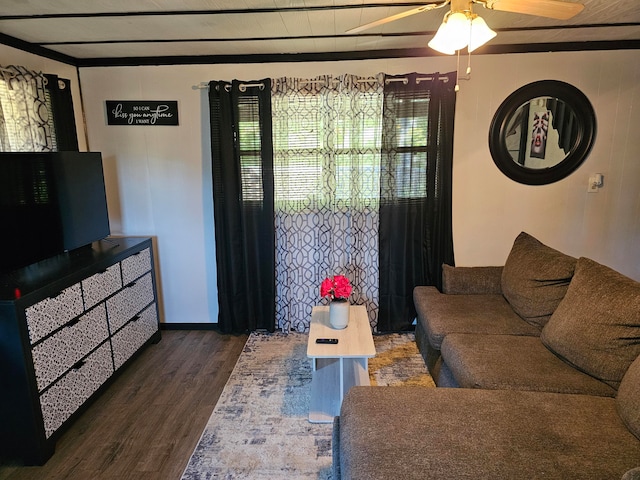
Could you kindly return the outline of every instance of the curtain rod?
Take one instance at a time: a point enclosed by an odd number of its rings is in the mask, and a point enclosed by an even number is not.
[[[410,80],[406,77],[402,78],[393,78],[385,79],[385,83],[398,82],[402,82],[406,85],[409,81]],[[418,84],[422,81],[432,80],[436,77],[430,76],[426,76],[428,77],[420,77],[416,78],[416,83]],[[449,81],[449,78],[445,76],[441,76],[437,79],[447,82]]]
[[[320,84],[323,84],[327,82],[323,79],[318,79],[316,80],[310,79],[308,80],[303,80],[299,82],[298,81],[299,85]],[[339,83],[339,80],[335,79],[331,80],[332,85],[334,83]]]
[[[265,85],[261,82],[257,83],[240,83],[239,86],[240,91],[244,92],[247,88],[256,87],[264,89]],[[402,82],[406,85],[409,80],[406,76],[403,78],[393,78],[385,79],[385,83],[398,82]],[[320,83],[325,83],[325,79],[320,79],[316,80],[304,80],[299,82],[300,85],[304,85]],[[201,82],[193,88],[198,89],[209,89],[209,82]],[[357,83],[366,83],[377,80],[376,76],[368,78],[357,80]],[[430,76],[425,77],[420,77],[416,78],[416,83],[418,84],[422,81],[432,80],[436,77]],[[450,79],[445,76],[441,76],[437,78],[446,82]],[[339,79],[333,79],[330,83],[339,83]],[[230,86],[226,84],[225,90],[229,91]],[[0,67],[0,70],[5,70]]]
[[[256,87],[260,88],[261,90],[265,88],[264,83],[260,82],[258,83],[240,83],[239,86],[240,91],[244,92],[247,88]],[[207,82],[200,82],[194,89],[209,89],[209,83]],[[229,91],[231,85],[225,85],[225,91]]]
[[[408,84],[408,77],[402,78],[394,78],[384,79],[387,84],[391,82],[401,81],[405,84]],[[298,82],[302,85],[317,83],[324,83],[325,81],[323,78],[318,80],[309,80]],[[368,77],[370,78],[358,79],[356,83],[366,83],[374,81],[378,81],[376,77]],[[415,80],[419,84],[421,81],[432,80],[435,78],[432,76],[425,77],[419,77]],[[442,76],[437,78],[440,80],[449,81],[448,77]],[[333,79],[331,83],[339,83],[339,79]]]
[[[250,87],[255,87],[264,88],[264,83],[248,83],[246,84],[242,83],[239,86],[239,90],[244,91]],[[321,83],[325,83],[325,80],[321,79],[317,80],[305,80],[298,83],[302,85]],[[201,82],[193,89],[205,89],[209,88],[209,82]],[[374,78],[370,79],[358,80],[359,83],[368,82],[374,80]],[[339,83],[339,80],[335,79],[331,83]],[[228,92],[228,85],[224,87]]]
[[[300,85],[315,84],[326,83],[326,80],[322,79],[319,79],[315,80],[304,80],[299,82]],[[368,77],[370,78],[359,79],[355,82],[358,83],[368,83],[373,81],[377,81],[377,77]],[[335,78],[331,80],[332,85],[333,84],[339,84],[340,80],[336,78]]]

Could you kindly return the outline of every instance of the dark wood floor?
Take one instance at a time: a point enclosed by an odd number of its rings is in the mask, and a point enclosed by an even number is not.
[[[163,338],[158,344],[149,346],[117,379],[59,439],[54,456],[42,467],[17,466],[6,461],[0,465],[0,480],[53,480],[57,479],[80,480],[174,480],[179,479],[246,341],[246,336],[223,335],[214,331],[189,331],[171,330],[162,332]]]

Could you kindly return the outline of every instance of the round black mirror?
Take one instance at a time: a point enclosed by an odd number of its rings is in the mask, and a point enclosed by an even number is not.
[[[525,85],[508,96],[498,109],[491,123],[489,134],[489,146],[493,160],[499,169],[512,180],[529,185],[539,185],[552,183],[564,178],[574,171],[587,157],[594,143],[596,130],[596,120],[593,108],[586,96],[574,86],[560,81],[544,80]]]

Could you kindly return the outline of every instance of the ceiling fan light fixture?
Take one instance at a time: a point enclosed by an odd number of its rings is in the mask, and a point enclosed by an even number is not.
[[[481,17],[475,16],[471,22],[471,33],[467,51],[471,52],[483,45],[495,37],[496,37],[497,33],[491,29]]]
[[[444,24],[443,23],[438,30],[435,36],[428,42],[428,46],[433,49],[444,54],[451,55],[455,54],[455,49],[452,49],[448,41],[448,37],[442,32]]]
[[[490,29],[482,18],[470,12],[464,12],[450,12],[446,14],[441,25],[433,38],[428,44],[433,49],[445,54],[452,55],[458,50],[468,47],[469,53],[484,44],[496,36],[496,32]]]
[[[467,44],[470,25],[466,15],[461,12],[448,12],[445,16],[434,38],[427,44],[432,48],[443,53],[451,55],[457,50],[464,48]]]

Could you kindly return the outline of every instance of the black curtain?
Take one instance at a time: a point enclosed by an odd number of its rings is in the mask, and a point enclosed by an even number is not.
[[[240,82],[236,80],[232,82],[212,81],[209,86],[214,212],[219,308],[219,329],[225,333],[239,333],[261,329],[273,331],[275,327],[275,248],[273,198],[273,156],[271,122],[270,78],[258,81]]]
[[[77,134],[71,90],[71,82],[67,79],[62,79],[55,75],[45,74],[47,80],[46,91],[49,96],[52,110],[53,123],[55,131],[56,145],[58,151],[79,151]]]
[[[441,289],[442,263],[454,264],[452,232],[451,193],[455,97],[455,72],[447,74],[415,74],[385,77],[383,117],[379,244],[380,292],[378,331],[401,331],[411,329],[416,314],[412,296],[414,287],[420,285],[434,285]]]
[[[547,99],[547,109],[552,112],[552,126],[557,131],[559,136],[558,141],[558,147],[563,149],[566,154],[570,153],[571,149],[575,144],[575,139],[579,136],[577,119],[572,109],[563,101],[556,99]]]

